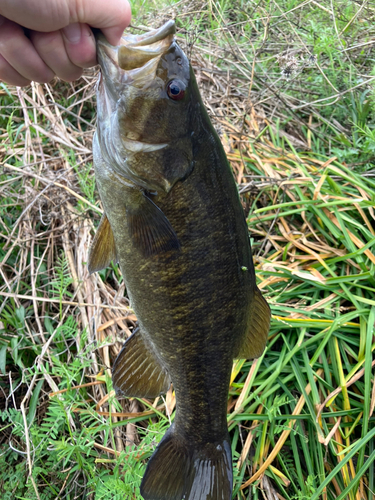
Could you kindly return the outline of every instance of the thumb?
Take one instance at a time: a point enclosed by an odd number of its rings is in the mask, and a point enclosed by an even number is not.
[[[100,29],[108,41],[113,45],[117,45],[126,27],[130,24],[131,18],[131,9],[128,0],[84,0],[80,2],[81,9],[75,14],[71,14],[70,23],[76,22],[85,23],[92,27]]]

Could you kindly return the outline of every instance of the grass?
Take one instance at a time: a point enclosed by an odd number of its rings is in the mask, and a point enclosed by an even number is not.
[[[136,2],[134,24],[152,25],[176,14],[180,43],[190,55],[207,108],[220,135],[238,183],[252,239],[258,284],[270,303],[273,315],[268,345],[262,357],[254,362],[235,360],[228,400],[228,421],[232,442],[235,498],[305,500],[369,500],[375,497],[375,420],[374,347],[375,298],[374,55],[374,9],[371,3],[274,1],[250,2],[160,2]],[[0,83],[0,188],[2,200],[0,211],[0,486],[1,499],[140,499],[139,486],[148,458],[174,417],[175,396],[169,392],[164,400],[116,400],[111,382],[110,367],[136,320],[129,306],[117,265],[89,277],[86,266],[88,251],[101,213],[92,170],[91,140],[95,126],[95,73],[94,69],[73,85],[60,82],[17,90]]]

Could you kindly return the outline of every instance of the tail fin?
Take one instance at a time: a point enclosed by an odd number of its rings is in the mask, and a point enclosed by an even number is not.
[[[160,443],[149,461],[140,489],[142,497],[147,500],[230,500],[233,480],[231,450],[229,442],[229,437],[220,443],[210,443],[194,448],[192,443],[179,436],[172,425]]]

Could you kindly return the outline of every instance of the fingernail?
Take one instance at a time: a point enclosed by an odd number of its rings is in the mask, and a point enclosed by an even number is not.
[[[80,23],[73,23],[63,28],[63,33],[66,38],[69,42],[74,44],[78,43],[81,39],[81,27]]]

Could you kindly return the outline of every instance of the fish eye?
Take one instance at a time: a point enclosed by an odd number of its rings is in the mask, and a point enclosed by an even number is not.
[[[169,97],[170,98],[174,100],[180,100],[184,98],[185,92],[186,87],[185,84],[181,81],[177,79],[170,81],[167,86],[167,93]]]

